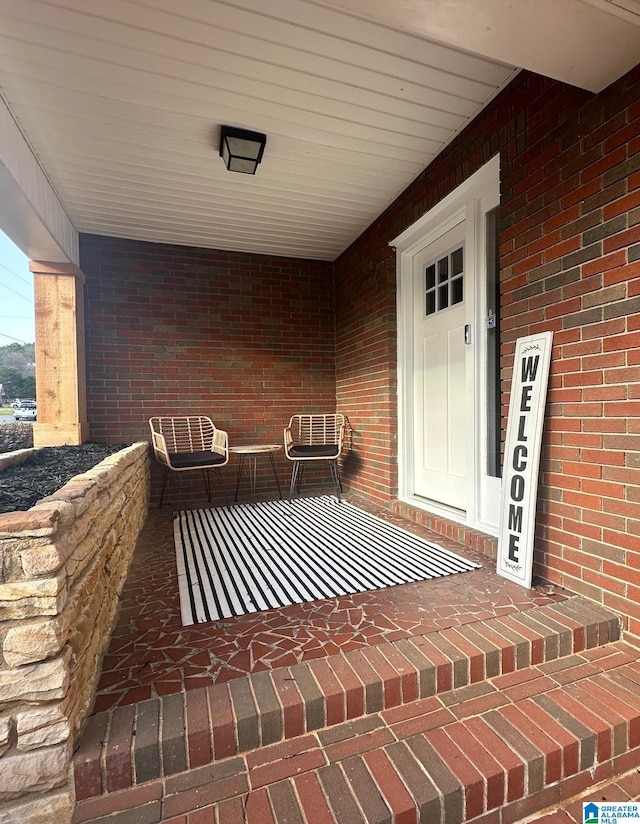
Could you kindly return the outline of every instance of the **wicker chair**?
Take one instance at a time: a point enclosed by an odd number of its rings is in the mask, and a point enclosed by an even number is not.
[[[182,416],[180,417],[151,417],[149,422],[155,459],[165,467],[159,506],[162,507],[169,471],[176,472],[174,510],[178,509],[179,492],[181,473],[186,471],[201,470],[209,502],[211,502],[211,490],[209,472],[213,470],[217,474],[225,501],[228,502],[219,469],[228,463],[229,457],[227,432],[215,427],[211,419],[204,416]]]
[[[340,414],[296,414],[291,417],[289,424],[284,430],[284,441],[286,457],[293,462],[289,499],[293,497],[294,491],[299,490],[305,463],[313,461],[327,461],[331,471],[332,479],[336,488],[338,498],[341,498],[342,487],[339,474],[338,459],[341,455],[344,437],[344,416]]]

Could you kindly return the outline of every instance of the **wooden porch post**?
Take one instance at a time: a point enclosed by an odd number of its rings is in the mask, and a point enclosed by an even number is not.
[[[29,267],[34,276],[36,350],[36,376],[38,411],[38,419],[34,426],[34,446],[78,445],[87,440],[89,435],[86,408],[85,346],[83,287],[85,279],[80,269],[73,264],[32,261]]]

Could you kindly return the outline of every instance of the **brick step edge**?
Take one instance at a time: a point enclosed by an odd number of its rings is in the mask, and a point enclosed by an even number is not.
[[[126,790],[77,803],[73,824],[111,820],[106,816],[135,807],[139,816],[147,806],[148,821],[185,822],[197,810],[203,821],[254,824],[333,824],[337,821],[448,824],[511,824],[640,765],[640,650],[621,641],[564,658],[501,675],[484,684],[472,685],[323,729]]]
[[[487,620],[307,662],[269,672],[257,673],[219,684],[116,708],[90,717],[73,761],[76,798],[80,800],[140,784],[300,735],[421,699],[592,649],[620,638],[621,626],[618,616],[601,606],[575,596],[559,602]]]

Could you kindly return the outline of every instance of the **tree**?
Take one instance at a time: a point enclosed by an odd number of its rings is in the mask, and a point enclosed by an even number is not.
[[[15,398],[36,398],[35,371],[35,348],[33,344],[23,344],[13,343],[0,348],[0,382],[3,386],[2,397],[6,400],[11,400]]]
[[[34,344],[23,344],[13,343],[0,348],[0,365],[16,368],[22,375],[35,375],[35,348]]]

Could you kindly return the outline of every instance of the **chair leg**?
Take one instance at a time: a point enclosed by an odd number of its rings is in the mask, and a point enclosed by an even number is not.
[[[169,468],[165,467],[161,491],[160,499],[158,509],[162,508],[164,498],[169,472]]]
[[[230,506],[230,500],[227,494],[226,488],[223,482],[222,475],[219,469],[215,469],[214,472],[216,473],[221,490],[225,506],[228,507]],[[211,501],[211,498],[208,499]]]
[[[299,471],[297,477],[297,494],[300,494],[302,484],[303,476],[306,464],[303,462],[299,462]]]
[[[342,486],[341,481],[339,475],[339,470],[337,460],[330,460],[329,463],[333,480],[336,487],[338,500],[341,500]]]
[[[179,505],[181,486],[181,478],[182,472],[174,472],[175,476],[174,493],[174,517],[179,510]]]
[[[301,473],[301,469],[302,465],[299,461],[294,461],[293,463],[291,481],[290,487],[289,500],[291,500],[293,496],[295,490],[298,483],[298,477]]]
[[[292,471],[289,500],[293,497],[294,491],[299,493],[301,485],[304,466],[303,461],[294,461]],[[338,499],[341,500],[341,494],[343,491],[337,460],[328,460],[333,483],[336,488]]]
[[[209,475],[209,471],[204,469],[201,470],[207,494],[208,502],[211,503],[211,487]]]

